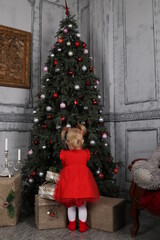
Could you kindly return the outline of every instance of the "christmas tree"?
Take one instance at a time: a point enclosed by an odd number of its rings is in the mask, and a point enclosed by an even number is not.
[[[116,197],[118,190],[116,180],[114,176],[118,171],[117,166],[121,163],[115,163],[111,154],[108,140],[109,134],[104,125],[104,120],[102,116],[102,111],[101,96],[98,89],[99,79],[94,73],[92,59],[89,55],[86,43],[81,40],[76,21],[66,7],[66,18],[61,21],[58,31],[56,35],[57,40],[51,48],[48,58],[44,67],[44,75],[41,81],[41,92],[37,94],[37,105],[33,112],[34,116],[34,120],[32,132],[32,140],[31,145],[28,151],[28,157],[22,169],[23,195],[23,200],[34,204],[34,195],[38,192],[38,188],[45,180],[46,171],[52,166],[56,172],[60,172],[62,165],[60,158],[60,150],[66,148],[64,141],[61,140],[61,132],[63,127],[69,128],[74,127],[79,123],[85,125],[87,129],[87,133],[84,140],[84,148],[88,148],[91,154],[91,158],[88,165],[92,172],[98,185],[99,189],[101,195]]]

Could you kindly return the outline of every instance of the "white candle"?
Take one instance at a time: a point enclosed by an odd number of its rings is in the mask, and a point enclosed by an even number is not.
[[[22,160],[21,159],[21,149],[18,149],[18,161]]]
[[[5,138],[5,151],[8,151],[8,138]]]

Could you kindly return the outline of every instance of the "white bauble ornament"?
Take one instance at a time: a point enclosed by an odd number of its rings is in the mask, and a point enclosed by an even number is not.
[[[39,177],[43,177],[44,175],[44,173],[43,172],[39,172]]]
[[[53,57],[55,56],[52,52],[50,56]]]
[[[70,24],[68,26],[69,28],[73,28],[71,27],[74,25]]]
[[[36,112],[36,110],[33,110],[33,114],[37,113]]]
[[[100,123],[104,122],[104,118],[102,117],[100,117],[99,120],[99,122],[102,122]]]
[[[94,146],[96,144],[95,140],[91,140],[90,143],[90,145]]]
[[[66,124],[66,128],[71,128],[71,125],[70,124]]]
[[[51,111],[52,108],[49,106],[47,106],[46,109],[46,111],[49,111],[47,112]]]
[[[29,183],[33,183],[34,182],[33,178],[29,178],[28,182],[29,180]]]
[[[34,118],[34,122],[37,123],[39,121],[38,118]]]
[[[65,44],[68,46],[72,45],[71,44],[71,42],[69,41]]]
[[[98,99],[101,99],[101,95],[98,95]]]
[[[59,72],[60,70],[61,69],[57,68],[56,67],[55,72]]]
[[[83,72],[87,71],[87,68],[84,64],[82,67],[82,71],[85,71]]]
[[[80,33],[77,33],[76,36],[79,37],[81,36]]]
[[[100,167],[96,172],[96,173],[98,176],[101,172]]]
[[[46,149],[46,146],[44,145],[43,144],[42,149]]]
[[[79,90],[80,88],[80,86],[79,85],[75,85],[74,88],[75,90]]]
[[[61,126],[57,125],[56,128],[57,130],[61,128]]]
[[[103,112],[102,108],[100,111],[99,109],[99,113],[102,114]]]
[[[50,211],[47,211],[47,215],[50,215]]]
[[[66,105],[63,101],[60,105],[61,110],[62,109],[66,108]]]
[[[42,93],[40,97],[42,98],[40,99],[45,99],[45,95],[43,94]]]
[[[108,145],[108,143],[103,144],[105,145],[106,148]]]
[[[84,110],[88,110],[88,106],[84,106]]]
[[[49,79],[49,78],[47,78],[46,80],[48,83]]]
[[[69,51],[68,54],[68,56],[71,56],[69,57],[73,56],[73,52],[71,51]]]
[[[61,52],[63,50],[60,48],[58,48],[58,52]]]
[[[97,89],[97,86],[95,84],[94,89]]]

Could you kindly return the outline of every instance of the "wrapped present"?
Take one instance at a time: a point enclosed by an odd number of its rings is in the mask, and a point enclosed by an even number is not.
[[[62,205],[61,204],[56,202],[53,200],[43,199],[41,198],[37,195],[35,195],[35,222],[38,229],[48,229],[61,228],[65,228],[67,223],[67,219],[66,208]]]
[[[113,232],[124,226],[125,222],[125,200],[120,198],[116,198],[104,197],[101,196],[99,201],[88,206],[88,220],[87,218],[88,223],[91,228],[109,232]]]
[[[15,226],[18,220],[19,214],[20,214],[21,204],[21,177],[20,173],[19,173],[14,176],[10,178],[8,177],[0,177],[0,226]]]
[[[48,181],[56,183],[59,177],[59,173],[54,172],[50,171],[47,171],[46,175],[46,179],[45,177],[46,181]]]
[[[38,194],[40,198],[44,198],[48,199],[53,200],[53,196],[56,184],[54,184],[50,182],[48,183],[49,182],[45,182],[40,186],[39,187]]]

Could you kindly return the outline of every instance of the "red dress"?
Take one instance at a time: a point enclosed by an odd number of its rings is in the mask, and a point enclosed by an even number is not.
[[[90,153],[88,149],[84,150],[61,150],[60,154],[60,158],[62,161],[63,167],[60,173],[59,179],[56,185],[55,191],[54,194],[54,198],[56,201],[61,203],[67,207],[76,206],[80,206],[84,204],[84,202],[88,202],[89,203],[94,202],[99,199],[99,193],[97,185],[93,176],[90,170],[87,166],[87,162],[90,158]]]

